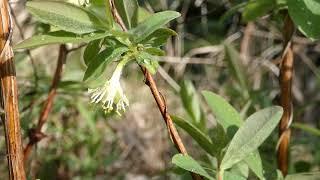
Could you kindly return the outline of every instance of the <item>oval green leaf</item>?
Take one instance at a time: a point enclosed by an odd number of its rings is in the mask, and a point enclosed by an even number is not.
[[[191,157],[187,155],[180,154],[176,154],[172,159],[172,163],[181,168],[194,173],[198,174],[207,178],[210,180],[214,180],[214,178],[209,175],[200,164]]]
[[[163,45],[167,42],[168,38],[172,36],[176,36],[177,34],[176,32],[168,28],[160,28],[155,31],[150,35],[147,37],[142,41],[140,43],[148,45],[151,45],[153,47],[158,47]]]
[[[56,26],[61,29],[67,31],[79,34],[89,33],[94,31],[106,29],[101,22],[96,16],[80,7],[74,5],[69,3],[56,1],[29,1],[26,5],[30,13],[36,17],[36,18],[45,23]]]
[[[277,125],[281,118],[283,112],[282,108],[278,106],[273,106],[275,107],[266,108],[255,113],[250,116],[239,129],[236,133],[231,141],[229,146],[222,160],[221,165],[221,169],[227,169],[231,167],[238,162],[239,162],[255,151],[264,141],[272,132]]]
[[[215,149],[216,146],[212,143],[211,139],[200,130],[187,121],[186,121],[181,118],[175,116],[171,116],[175,124],[176,124],[187,132],[206,152],[213,156],[217,156],[218,154],[217,149]]]
[[[224,129],[227,133],[230,138],[232,138],[234,134],[238,127],[242,124],[242,120],[240,115],[225,99],[218,95],[212,92],[207,91],[203,91],[202,93],[205,98],[205,99],[212,111],[215,116],[217,121]]]
[[[121,17],[127,28],[127,29],[131,29],[131,28],[136,26],[138,21],[138,8],[139,6],[137,1],[135,0],[118,0],[114,1],[118,12]]]
[[[320,26],[320,21],[319,23],[320,15],[320,1],[318,0],[287,0],[288,10],[291,17],[293,21],[300,31],[309,38],[313,40],[318,39],[320,38],[320,30],[319,32]]]
[[[14,47],[15,50],[22,49],[29,49],[51,44],[55,44],[74,43],[87,43],[94,40],[101,39],[108,36],[112,36],[111,35],[110,33],[91,33],[82,35],[78,35],[70,32],[62,31],[58,31],[54,32],[50,32],[46,34],[38,35],[32,37],[23,41],[16,45]]]
[[[138,25],[138,26],[130,30],[129,33],[134,35],[134,41],[138,43],[142,41],[150,35],[155,31],[163,26],[172,20],[180,16],[180,13],[173,11],[162,11],[164,12],[160,12],[153,14],[145,20],[139,24]]]
[[[101,39],[97,39],[99,40],[96,40],[89,42],[84,51],[83,56],[84,61],[86,65],[88,65],[92,59],[93,60],[99,53],[101,48],[100,43],[101,45]]]

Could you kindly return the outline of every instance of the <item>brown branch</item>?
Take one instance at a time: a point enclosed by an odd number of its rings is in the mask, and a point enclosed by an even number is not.
[[[44,133],[40,132],[43,126],[47,120],[50,112],[51,112],[53,103],[55,97],[57,92],[57,88],[60,81],[63,68],[63,64],[65,63],[67,56],[67,54],[68,50],[67,50],[65,45],[60,45],[60,48],[58,57],[57,66],[55,71],[54,76],[48,96],[45,102],[38,120],[38,122],[37,126],[29,131],[29,142],[25,148],[24,151],[24,162],[26,162],[27,161],[32,149],[32,147],[45,137],[46,137]]]
[[[139,65],[145,77],[145,81],[146,85],[148,85],[161,113],[163,118],[165,122],[171,139],[179,152],[185,155],[187,155],[187,151],[183,143],[181,138],[178,133],[177,129],[176,129],[170,116],[167,110],[167,106],[165,102],[165,98],[162,95],[158,90],[157,86],[152,76],[148,70],[142,66],[140,65]],[[123,31],[127,31],[127,29],[124,24],[122,20],[115,7],[114,2],[113,0],[109,0],[110,5],[113,16],[115,20],[121,27]],[[202,179],[198,174],[192,173],[191,174],[193,179],[196,180],[200,180]]]
[[[243,34],[243,38],[240,45],[240,55],[242,59],[244,65],[248,65],[249,64],[250,48],[252,33],[254,30],[255,26],[253,22],[249,22],[246,27]]]
[[[279,143],[277,155],[278,155],[278,167],[281,171],[284,176],[286,176],[288,172],[288,162],[290,135],[291,133],[290,126],[292,122],[293,109],[292,100],[292,85],[293,69],[294,59],[292,49],[292,37],[295,30],[294,25],[292,21],[288,15],[287,15],[285,19],[283,35],[284,39],[284,48],[283,52],[281,65],[280,70],[280,75],[279,80],[281,92],[280,93],[280,104],[283,108],[284,112],[280,122],[279,131]]]
[[[3,121],[5,132],[6,146],[7,152],[9,179],[12,180],[25,180],[26,178],[23,161],[21,134],[19,117],[18,102],[18,95],[16,78],[15,67],[13,59],[13,51],[11,45],[12,30],[13,30],[10,8],[7,0],[1,0],[0,5],[0,14],[1,18],[0,25],[0,65],[1,97],[1,106],[5,112],[0,116]]]

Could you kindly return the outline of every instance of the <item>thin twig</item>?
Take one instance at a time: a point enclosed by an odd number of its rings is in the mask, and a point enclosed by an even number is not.
[[[0,115],[3,122],[5,131],[6,146],[7,152],[8,166],[9,180],[25,180],[26,178],[24,167],[22,149],[21,135],[19,115],[18,102],[18,94],[16,77],[15,68],[13,57],[13,51],[11,45],[11,41],[13,29],[13,24],[9,4],[7,0],[1,0],[0,7],[0,19],[1,17],[0,26],[0,71],[1,91],[0,93],[1,107],[4,111],[4,114]]]
[[[165,102],[165,98],[162,95],[158,90],[157,86],[152,76],[148,70],[142,66],[140,65],[141,70],[143,73],[145,77],[145,84],[148,85],[157,104],[160,111],[165,122],[170,136],[176,147],[179,152],[185,155],[187,155],[187,151],[183,143],[181,138],[178,133],[177,129],[176,129],[170,116],[167,110],[167,106]],[[116,22],[120,25],[123,31],[127,31],[127,29],[124,24],[115,7],[114,4],[113,0],[109,0],[112,13]],[[199,175],[192,173],[191,174],[193,178],[193,179],[197,180],[202,179]]]
[[[43,126],[47,120],[48,116],[52,109],[53,102],[57,92],[57,88],[60,81],[63,68],[63,63],[64,65],[67,57],[68,50],[67,50],[65,45],[60,45],[59,53],[58,58],[57,65],[54,76],[48,96],[45,102],[40,115],[38,121],[37,127],[30,130],[29,135],[29,142],[25,148],[24,151],[24,162],[26,162],[27,161],[33,146],[34,145],[38,143],[39,141],[45,137],[45,134],[41,132]]]
[[[249,64],[250,48],[252,33],[254,30],[254,24],[253,22],[249,22],[246,27],[243,34],[243,38],[240,45],[240,55],[244,65],[248,65]]]
[[[279,136],[280,136],[279,140],[278,153],[277,152],[278,158],[278,167],[281,171],[284,176],[286,176],[288,172],[288,160],[290,136],[291,132],[290,127],[293,118],[292,91],[293,64],[294,60],[292,49],[292,38],[295,30],[294,25],[292,21],[288,15],[287,15],[285,19],[283,35],[284,39],[284,47],[281,64],[280,71],[279,81],[281,90],[280,97],[280,104],[283,108],[284,112],[280,122],[279,131]]]

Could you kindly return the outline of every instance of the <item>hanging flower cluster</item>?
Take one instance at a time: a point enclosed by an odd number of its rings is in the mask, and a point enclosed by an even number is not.
[[[91,96],[91,103],[100,104],[101,104],[104,110],[108,113],[114,110],[117,114],[121,115],[121,112],[124,112],[126,107],[129,106],[129,101],[124,93],[120,83],[121,74],[124,67],[128,61],[128,60],[124,59],[120,61],[110,79],[110,80],[106,81],[105,84],[99,87],[92,89],[88,89],[88,92]]]

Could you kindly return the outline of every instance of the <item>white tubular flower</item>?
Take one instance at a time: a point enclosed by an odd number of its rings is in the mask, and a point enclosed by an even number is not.
[[[124,112],[126,107],[129,106],[129,102],[123,91],[120,83],[120,79],[124,65],[126,64],[126,60],[122,60],[117,66],[112,76],[109,81],[106,82],[103,86],[92,89],[88,89],[88,92],[91,96],[91,103],[95,103],[97,104],[101,103],[103,108],[106,112],[111,112],[114,108],[115,106],[116,110],[116,113],[120,115],[122,110]]]

